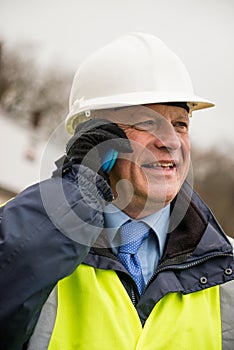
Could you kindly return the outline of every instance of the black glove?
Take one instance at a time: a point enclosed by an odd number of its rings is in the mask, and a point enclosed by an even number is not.
[[[124,131],[116,124],[103,119],[91,119],[77,126],[74,136],[69,141],[66,148],[67,158],[71,163],[81,164],[90,168],[101,175],[108,181],[109,179],[107,174],[102,169],[102,161],[106,153],[111,149],[113,149],[118,152],[131,153],[132,149],[129,141]]]

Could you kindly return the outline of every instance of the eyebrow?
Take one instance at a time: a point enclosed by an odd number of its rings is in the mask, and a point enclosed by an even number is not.
[[[177,119],[185,119],[190,120],[190,115],[189,114],[185,116],[183,115],[179,115],[176,117],[174,118]]]

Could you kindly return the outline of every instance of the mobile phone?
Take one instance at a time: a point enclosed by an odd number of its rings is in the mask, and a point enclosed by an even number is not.
[[[102,161],[102,170],[106,173],[108,174],[110,172],[114,165],[118,156],[118,151],[114,150],[115,149],[111,149],[109,150],[108,150],[104,157]]]

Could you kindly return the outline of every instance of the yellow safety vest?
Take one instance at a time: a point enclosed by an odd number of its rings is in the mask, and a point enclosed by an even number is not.
[[[82,264],[69,276],[58,283],[58,309],[56,321],[48,350],[171,350],[222,350],[222,341],[219,286],[185,295],[181,293],[170,293],[165,296],[156,304],[143,327],[142,326],[137,312],[115,271],[98,269]]]

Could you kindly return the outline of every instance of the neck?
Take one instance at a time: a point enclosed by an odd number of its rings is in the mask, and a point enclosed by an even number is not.
[[[154,201],[153,203],[149,203],[149,201],[144,201],[144,203],[140,203],[133,199],[126,206],[126,199],[122,200],[121,199],[117,197],[117,199],[112,203],[116,206],[130,217],[134,219],[141,219],[159,211],[167,205],[168,203],[162,202],[164,203]]]

